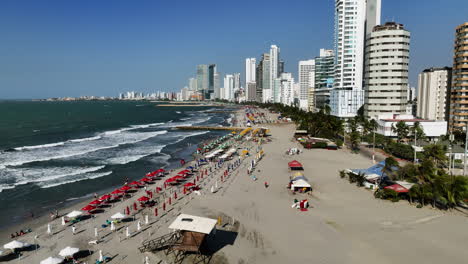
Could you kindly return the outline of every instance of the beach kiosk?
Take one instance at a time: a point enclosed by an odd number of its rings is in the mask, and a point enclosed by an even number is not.
[[[288,165],[289,169],[292,170],[303,170],[303,167],[301,163],[296,160],[294,160],[288,163]]]

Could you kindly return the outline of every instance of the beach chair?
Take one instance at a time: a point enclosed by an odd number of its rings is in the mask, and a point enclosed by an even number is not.
[[[97,240],[91,240],[93,241],[89,241],[88,244],[91,245],[96,245],[101,241]]]

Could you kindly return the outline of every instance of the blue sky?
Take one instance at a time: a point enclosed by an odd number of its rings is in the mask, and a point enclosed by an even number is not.
[[[244,72],[244,58],[249,57],[258,57],[273,44],[280,46],[282,59],[286,61],[286,71],[297,73],[297,61],[317,56],[320,48],[331,48],[333,40],[333,0],[293,0],[287,1],[239,0],[235,1],[219,0],[171,0],[135,1],[87,0],[73,1],[1,0],[0,8],[0,98],[39,98],[65,96],[96,95],[116,96],[121,91],[134,90],[146,92],[158,90],[179,90],[195,72],[196,64],[216,63],[221,73]],[[448,66],[452,64],[454,30],[456,26],[468,20],[468,0],[382,0],[382,22],[391,21],[403,23],[412,34],[410,76],[411,85],[416,86],[418,73],[425,68],[433,66]]]

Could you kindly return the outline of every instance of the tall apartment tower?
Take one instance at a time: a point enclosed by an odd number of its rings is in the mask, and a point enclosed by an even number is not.
[[[231,101],[234,101],[234,76],[231,74],[227,74],[224,78],[224,87],[223,92],[224,97],[223,99]]]
[[[330,100],[331,114],[339,117],[346,118],[355,116],[358,109],[364,104],[363,78],[364,66],[364,55],[365,37],[367,32],[371,32],[374,27],[380,24],[381,8],[381,0],[335,0],[335,18],[334,41],[335,64],[334,87],[330,94]]]
[[[245,62],[245,72],[246,70],[245,84],[246,88],[249,82],[256,82],[256,58],[247,58]]]
[[[270,51],[269,62],[269,76],[270,80],[269,81],[270,89],[264,90],[264,96],[266,101],[264,102],[273,102],[278,101],[279,87],[273,85],[275,81],[279,76],[279,65],[280,59],[279,61],[280,48],[275,45],[271,45]]]
[[[314,98],[309,98],[309,101],[313,99],[314,103],[313,106],[315,109],[309,109],[309,111],[313,111],[316,109],[320,109],[325,107],[325,105],[329,105],[330,101],[330,93],[333,87],[334,77],[334,54],[333,50],[320,49],[320,56],[315,58],[315,73],[314,77],[315,81],[314,88]]]
[[[365,96],[364,115],[368,117],[377,119],[378,116],[384,114],[407,114],[408,92],[408,70],[409,60],[410,32],[404,29],[402,24],[392,22],[388,22],[383,25],[375,26],[372,32],[367,35],[365,51],[365,87],[364,85]]]
[[[217,72],[215,72],[214,75],[214,99],[220,99],[220,86],[221,82],[220,77],[221,79],[221,74]]]
[[[310,76],[310,72],[313,72],[315,69],[315,60],[311,59],[313,60],[299,61],[298,67],[299,87],[299,107],[304,110],[308,110],[309,100],[309,91],[311,88]]]
[[[201,93],[203,94],[204,99],[209,99],[214,96],[214,88],[215,78],[214,78],[216,71],[216,65],[214,64],[207,65],[205,64],[200,64],[202,65],[197,65],[197,90]]]
[[[263,78],[262,79],[261,83],[262,93],[262,103],[269,102],[271,99],[272,94],[271,90],[270,69],[270,54],[268,53],[264,53],[262,57],[262,62],[261,60],[262,68],[261,66],[262,72],[261,77],[259,74],[257,79]]]
[[[451,87],[452,69],[448,67],[443,68],[432,68],[424,70],[418,77],[417,113],[416,113],[417,117],[430,120],[447,121],[449,112],[449,98]]]
[[[452,88],[450,94],[450,109],[449,130],[451,131],[461,129],[467,125],[468,119],[467,120],[468,112],[468,36],[468,22],[460,25],[456,28],[454,55],[454,62],[452,70],[453,77]]]
[[[197,89],[197,79],[192,77],[192,78],[189,79],[189,90],[192,91],[196,91]]]

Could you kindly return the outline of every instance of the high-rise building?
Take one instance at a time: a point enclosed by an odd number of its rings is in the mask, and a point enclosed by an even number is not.
[[[283,73],[285,72],[285,63],[284,61],[280,59],[278,65],[278,76],[282,75],[280,74]]]
[[[309,86],[308,93],[307,98],[308,96],[307,103],[307,111],[315,111],[316,107],[316,99],[315,101],[316,96],[315,91],[316,91],[315,87],[316,77],[316,70],[309,72],[308,80],[309,82]]]
[[[189,79],[189,90],[192,91],[197,91],[197,79],[192,77],[192,78]]]
[[[217,72],[215,72],[214,77],[214,99],[220,99],[220,85],[221,79],[220,81],[221,75],[221,74]]]
[[[203,94],[205,100],[206,99],[210,99],[213,95],[214,97],[214,76],[216,72],[216,65],[214,64],[207,65],[203,64],[197,66],[197,90]]]
[[[320,55],[315,58],[315,73],[314,98],[308,100],[314,100],[314,105],[315,109],[310,109],[310,106],[308,111],[313,111],[316,109],[320,109],[324,107],[330,103],[330,92],[333,88],[334,76],[334,54],[333,50],[320,49]]]
[[[281,103],[287,105],[293,105],[294,101],[294,78],[293,78],[291,73],[281,73],[280,77],[274,80],[277,84],[278,82],[279,90],[280,90],[279,103]]]
[[[309,90],[311,89],[310,74],[310,73],[315,71],[315,60],[311,59],[313,60],[299,61],[298,71],[299,83],[300,87],[299,92],[299,107],[304,110],[308,110],[309,100]]]
[[[334,87],[330,94],[330,100],[331,114],[343,118],[355,116],[358,110],[364,103],[363,80],[364,58],[364,49],[366,32],[370,32],[376,25],[380,24],[381,4],[381,0],[335,0],[335,18],[334,41],[335,64]]]
[[[245,62],[245,69],[246,73],[245,80],[245,85],[247,88],[247,84],[251,82],[256,82],[256,58],[247,58]]]
[[[230,74],[227,74],[224,78],[224,97],[223,99],[231,101],[234,101],[234,75]]]
[[[257,79],[263,78],[262,79],[261,83],[262,95],[262,102],[264,103],[272,100],[271,99],[272,94],[271,90],[270,65],[270,54],[268,53],[264,53],[262,57],[261,65],[262,72],[261,77],[259,74]]]
[[[462,128],[467,126],[468,118],[468,102],[466,99],[468,96],[468,22],[460,25],[456,28],[454,55],[454,62],[452,70],[453,79],[452,80],[452,88],[450,94],[450,109],[449,130],[451,131]]]
[[[279,98],[279,87],[275,85],[274,84],[279,75],[279,62],[280,48],[275,45],[271,45],[270,52],[269,69],[270,87],[272,89],[265,90],[264,88],[264,95],[267,103],[268,102],[278,102]]]
[[[365,83],[364,87],[365,95],[364,116],[377,119],[379,115],[397,114],[399,115],[407,113],[408,95],[408,70],[409,60],[410,32],[406,30],[402,24],[392,22],[388,22],[383,25],[375,26],[372,32],[367,35],[365,51]]]
[[[246,91],[247,89],[246,96],[246,100],[249,101],[256,101],[257,99],[257,91],[256,82],[248,82],[247,84]]]
[[[443,68],[433,68],[425,69],[418,77],[418,85],[417,108],[416,116],[421,118],[431,120],[444,121],[448,121],[449,99],[451,83],[451,73],[452,69],[448,67]]]
[[[233,74],[234,82],[234,89],[237,90],[241,88],[241,82],[240,73],[235,73]]]

